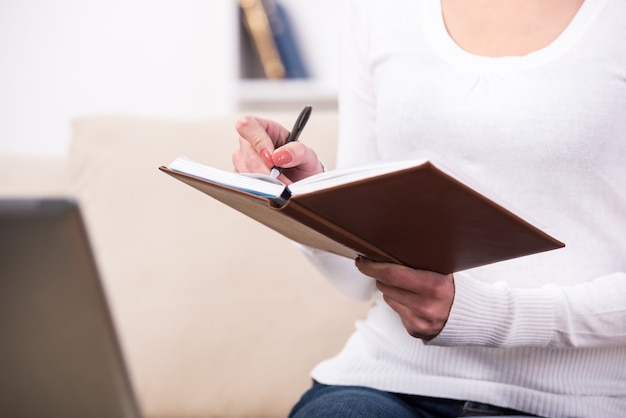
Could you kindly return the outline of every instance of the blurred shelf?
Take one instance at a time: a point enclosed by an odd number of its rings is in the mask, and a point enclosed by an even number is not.
[[[311,105],[322,110],[335,110],[337,106],[337,87],[329,83],[312,79],[277,80],[255,79],[239,79],[237,87],[237,105],[240,110],[264,110],[269,108],[274,109],[298,109],[305,105]]]

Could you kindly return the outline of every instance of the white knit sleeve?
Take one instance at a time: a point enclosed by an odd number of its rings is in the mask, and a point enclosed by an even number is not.
[[[355,265],[354,260],[323,251],[296,244],[301,251],[309,261],[323,277],[327,279],[333,286],[352,299],[359,301],[366,301],[371,299],[376,290],[376,285],[375,280],[359,272]]]
[[[626,273],[617,273],[601,277],[586,283],[569,286],[559,286],[551,285],[535,289],[514,288],[504,282],[491,284],[482,282],[465,273],[455,274],[456,295],[449,319],[444,330],[428,344],[444,346],[474,345],[496,347],[547,347],[560,348],[575,347],[584,348],[626,344]]]

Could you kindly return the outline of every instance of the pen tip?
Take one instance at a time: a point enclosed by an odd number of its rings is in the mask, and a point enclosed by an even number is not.
[[[274,178],[275,179],[279,176],[280,172],[281,171],[277,168],[275,167],[271,169],[270,173],[270,177]]]

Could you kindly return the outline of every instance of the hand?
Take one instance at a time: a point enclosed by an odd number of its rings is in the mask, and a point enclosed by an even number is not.
[[[427,341],[431,340],[439,334],[447,322],[455,295],[454,279],[452,274],[446,275],[428,271],[412,269],[404,266],[393,264],[376,262],[359,257],[356,261],[356,266],[362,273],[373,278],[377,281],[377,288],[381,291],[386,302],[400,317],[405,328],[411,336]]]
[[[232,160],[235,172],[251,172],[268,174],[273,166],[284,167],[283,173],[278,177],[283,183],[287,184],[323,171],[322,166],[315,152],[303,143],[298,141],[284,145],[289,133],[286,128],[274,121],[254,116],[244,116],[236,122],[236,130],[239,135],[239,148],[233,153]]]

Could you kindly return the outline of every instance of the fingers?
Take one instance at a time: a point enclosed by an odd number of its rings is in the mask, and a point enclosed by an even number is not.
[[[389,285],[395,287],[409,290],[415,293],[428,294],[439,297],[441,293],[447,293],[452,276],[429,271],[412,269],[413,268],[395,264],[375,262],[361,257],[357,261],[356,265],[362,273],[374,278],[378,281]]]
[[[242,173],[261,173],[268,174],[270,169],[268,165],[258,153],[254,149],[251,143],[242,138],[239,138],[239,147],[232,155],[232,161],[235,172]]]
[[[398,313],[402,323],[408,334],[415,338],[425,341],[429,341],[438,335],[445,325],[446,321],[436,320],[432,320],[430,316],[426,315],[418,315],[409,307],[389,298],[385,294],[384,296],[385,302],[397,313]]]
[[[382,293],[385,301],[396,313],[398,313],[403,324],[409,335],[427,341],[433,338],[441,332],[447,321],[449,314],[449,309],[440,307],[440,304],[422,298],[418,295],[382,284],[381,282],[377,282],[377,286]]]
[[[443,275],[438,273],[413,269],[395,264],[379,263],[360,258],[356,263],[359,270],[363,273],[377,280],[377,288],[381,291],[386,302],[400,317],[404,326],[409,334],[417,338],[427,341],[439,334],[447,322],[454,299],[454,280],[452,275]]]
[[[435,273],[415,270],[405,266],[394,264],[375,262],[362,257],[357,260],[357,266],[362,273],[376,279],[376,280],[394,287],[407,289],[411,289],[417,291],[423,288],[426,280],[430,283],[430,275]],[[421,276],[418,281],[415,276],[419,274]]]
[[[285,141],[289,135],[289,131],[277,122],[253,116],[244,116],[237,121],[236,129],[239,134],[239,148],[233,153],[232,158],[233,167],[236,172],[252,172],[268,174],[272,167],[277,166],[285,169],[279,179],[287,184],[323,171],[320,161],[314,151],[301,142],[292,142],[285,145]]]
[[[276,147],[278,147],[284,143],[289,134],[288,130],[276,122],[262,118],[253,116],[245,116],[236,121],[236,130],[242,139],[250,144],[250,149],[246,146],[242,151],[253,151],[260,156],[266,167],[270,168],[273,166],[272,153]]]
[[[289,172],[289,177],[296,179],[306,177],[323,171],[318,157],[314,150],[308,147],[303,142],[293,142],[276,149],[272,155],[272,160],[275,165],[287,169],[295,169]]]

